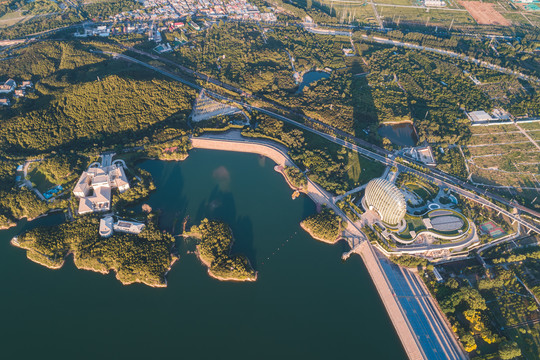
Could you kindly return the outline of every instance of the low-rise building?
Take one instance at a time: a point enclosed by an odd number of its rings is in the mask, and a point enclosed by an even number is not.
[[[109,211],[111,204],[111,195],[112,189],[118,189],[118,191],[123,192],[129,189],[129,182],[125,174],[123,162],[120,159],[110,164],[111,155],[107,155],[107,162],[105,165],[97,163],[93,164],[85,171],[81,175],[73,190],[73,194],[79,198],[79,208],[78,213],[83,214],[93,212]]]
[[[145,225],[144,223],[140,223],[131,221],[123,220],[118,220],[114,225],[114,231],[133,234],[138,234],[144,229]]]
[[[14,91],[17,85],[15,81],[12,79],[8,79],[5,83],[0,85],[0,93],[10,93]]]
[[[9,99],[1,98],[0,101],[0,106],[8,106],[10,105],[10,101]]]
[[[424,0],[424,5],[427,7],[444,7],[446,6],[446,2],[443,0]]]
[[[110,237],[113,233],[113,224],[114,220],[113,220],[112,216],[107,216],[103,218],[100,221],[99,233],[101,237]]]
[[[20,89],[16,89],[14,93],[14,96],[18,98],[24,97],[25,95],[25,94],[24,90]]]

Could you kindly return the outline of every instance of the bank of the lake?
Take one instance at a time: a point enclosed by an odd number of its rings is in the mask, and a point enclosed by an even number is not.
[[[42,357],[52,353],[56,359],[92,359],[101,358],[130,359],[178,357],[194,359],[276,359],[344,359],[360,355],[369,359],[406,359],[404,351],[368,273],[359,257],[351,257],[346,263],[339,260],[344,249],[340,244],[332,246],[314,240],[300,228],[299,222],[315,212],[315,204],[306,196],[291,200],[291,190],[280,174],[273,170],[274,162],[256,155],[195,149],[184,162],[145,161],[139,165],[153,174],[157,188],[148,201],[152,208],[163,210],[160,223],[171,231],[176,222],[178,228],[187,214],[195,225],[205,217],[223,220],[232,227],[235,239],[233,252],[245,254],[259,274],[257,282],[237,283],[221,282],[211,278],[195,256],[185,252],[194,250],[195,244],[178,240],[177,245],[181,258],[170,270],[167,288],[157,289],[138,284],[123,286],[114,276],[79,270],[68,260],[60,270],[49,270],[28,260],[23,252],[9,244],[10,239],[28,226],[60,224],[64,216],[56,214],[0,232],[0,270],[4,276],[4,292],[0,304],[5,309],[0,330],[4,357],[21,359]]]
[[[387,137],[391,142],[397,145],[402,146],[410,147],[415,146],[418,139],[417,133],[413,123],[412,122],[408,122],[390,123],[386,122],[380,126],[378,130],[379,135],[383,137]]]
[[[309,86],[309,85],[318,81],[318,80],[325,79],[330,77],[330,74],[328,72],[316,70],[311,70],[302,74],[302,79],[296,92],[296,94],[299,94],[303,92],[304,88]]]

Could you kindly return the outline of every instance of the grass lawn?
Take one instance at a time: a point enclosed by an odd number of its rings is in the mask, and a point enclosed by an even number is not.
[[[366,183],[372,179],[381,176],[384,171],[385,167],[383,164],[371,160],[361,156],[357,153],[349,150],[348,155],[348,162],[347,166],[350,186],[358,186]]]
[[[30,167],[28,171],[28,178],[40,192],[44,192],[55,186],[56,184],[51,183],[43,173],[39,171],[38,163],[33,163]]]

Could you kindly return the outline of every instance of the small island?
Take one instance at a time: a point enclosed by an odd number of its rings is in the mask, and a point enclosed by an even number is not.
[[[312,215],[301,222],[300,226],[315,239],[326,243],[333,244],[340,239],[343,228],[342,220],[332,209],[325,208],[320,212]]]
[[[94,215],[80,218],[74,221],[55,226],[38,228],[31,230],[12,240],[13,245],[27,250],[27,256],[30,260],[52,269],[58,269],[62,267],[67,257],[72,254],[77,268],[106,274],[114,270],[117,279],[126,285],[138,282],[154,287],[166,287],[166,275],[177,257],[172,254],[174,239],[170,234],[160,231],[157,225],[157,216],[149,213],[146,226],[139,234],[123,233],[116,232],[108,237],[101,237],[96,230],[100,223],[99,217]]]
[[[202,263],[207,266],[209,275],[221,281],[255,281],[257,278],[257,273],[252,267],[247,257],[243,255],[232,255],[230,254],[234,240],[232,231],[226,223],[219,221],[205,219],[201,221],[200,225],[192,227],[190,232],[184,236],[197,238],[199,242],[197,246],[197,253]]]

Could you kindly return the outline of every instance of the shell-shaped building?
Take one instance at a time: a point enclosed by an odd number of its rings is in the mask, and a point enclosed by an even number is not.
[[[404,195],[392,182],[382,178],[377,178],[370,181],[367,185],[365,191],[365,203],[369,209],[375,210],[381,217],[382,221],[390,225],[398,225],[405,215],[407,207]]]

